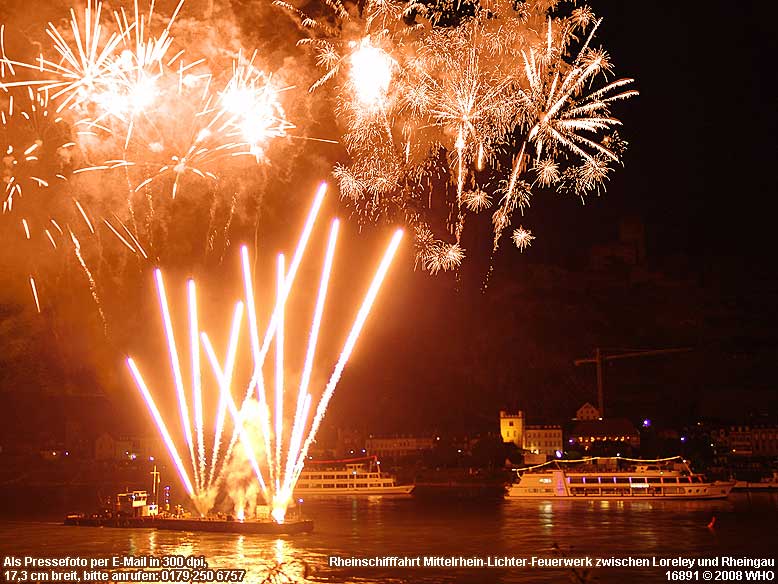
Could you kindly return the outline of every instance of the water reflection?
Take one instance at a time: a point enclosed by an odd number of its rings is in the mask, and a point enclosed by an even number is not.
[[[284,551],[284,540],[280,538],[276,540],[276,552],[275,561],[280,564],[284,563],[286,559]]]
[[[245,559],[244,547],[245,539],[245,535],[239,535],[236,540],[236,550],[239,560],[242,561]]]
[[[339,568],[328,566],[328,557],[417,556],[528,556],[561,553],[576,556],[644,555],[710,557],[716,555],[771,557],[778,546],[778,536],[774,527],[778,521],[778,495],[740,496],[724,501],[462,501],[450,502],[380,499],[306,502],[306,513],[316,522],[313,534],[282,538],[232,534],[187,533],[146,529],[74,528],[54,524],[0,523],[0,548],[4,553],[17,555],[109,557],[113,555],[163,555],[204,556],[212,569],[246,569],[245,583],[259,583],[274,573],[278,582],[320,583],[402,583],[561,582],[571,576],[562,571],[491,569],[486,580],[484,571],[443,569]],[[618,582],[632,580],[635,573],[615,570],[598,573],[599,582]],[[717,517],[714,528],[707,528],[713,516]]]

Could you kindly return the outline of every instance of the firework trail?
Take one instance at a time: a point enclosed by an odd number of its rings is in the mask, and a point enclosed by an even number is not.
[[[200,482],[197,474],[198,466],[195,462],[194,444],[188,407],[185,392],[180,359],[175,339],[170,311],[161,270],[157,269],[155,273],[155,279],[169,353],[179,407],[179,413],[184,434],[189,451],[194,472],[195,483],[199,490]]]
[[[34,278],[30,275],[29,280],[30,284],[37,311],[39,314],[41,311],[41,309],[36,286]]]
[[[220,365],[206,332],[202,332],[202,341],[220,388],[215,425],[211,460],[207,485],[212,485],[214,480],[214,472],[217,467],[226,415],[227,405],[226,397],[229,393],[232,382],[237,352],[237,345],[239,338],[244,306],[242,302],[237,302],[235,308],[225,361],[223,369]]]
[[[255,475],[259,489],[275,521],[282,523],[310,445],[314,438],[343,371],[361,333],[401,241],[403,231],[397,231],[392,238],[361,304],[333,370],[317,402],[310,390],[312,374],[333,264],[340,222],[333,220],[326,249],[300,381],[296,392],[288,397],[285,385],[289,364],[284,361],[285,327],[285,308],[323,201],[326,188],[323,184],[317,193],[288,269],[283,255],[278,256],[275,303],[263,337],[260,336],[252,276],[246,247],[241,248],[241,261],[245,299],[235,305],[224,362],[220,361],[206,332],[199,329],[195,282],[187,282],[189,317],[189,363],[193,366],[190,380],[192,390],[188,398],[172,321],[161,273],[158,269],[155,274],[176,392],[179,400],[179,416],[186,448],[190,450],[190,465],[185,464],[160,415],[136,365],[129,358],[128,365],[173,458],[190,496],[201,515],[206,515],[221,488],[231,489],[225,473],[235,447],[239,443]],[[234,377],[245,305],[250,340],[247,352],[253,362],[244,400],[238,405],[233,397]],[[213,436],[207,435],[200,353],[201,341],[219,389],[213,412]],[[271,343],[276,348],[272,390],[266,382],[263,368]],[[223,449],[223,439],[227,423],[228,411],[233,427],[231,441]],[[255,442],[249,434],[248,422],[258,430]],[[284,415],[293,415],[290,425],[284,422]],[[268,390],[272,393],[273,409],[269,407]]]
[[[303,468],[308,449],[313,441],[319,426],[326,412],[327,407],[360,334],[385,277],[396,253],[403,235],[402,231],[397,231],[389,244],[361,306],[333,372],[325,388],[324,394],[320,401],[310,430],[303,446],[298,456],[294,474],[287,481],[287,491],[283,493],[284,497],[291,497],[291,491]]]
[[[144,380],[132,358],[128,358],[127,363],[139,390],[142,394],[147,405],[152,415],[169,452],[173,460],[180,477],[190,497],[195,497],[195,491],[188,473],[164,421],[146,385]]]
[[[78,261],[88,280],[91,294],[101,319],[103,326],[103,330],[107,335],[108,326],[107,322],[98,293],[97,285],[91,272],[87,265],[81,252],[81,244],[79,240],[73,232],[69,231],[70,238],[73,244],[74,249],[74,253]],[[50,232],[46,231],[47,235]]]

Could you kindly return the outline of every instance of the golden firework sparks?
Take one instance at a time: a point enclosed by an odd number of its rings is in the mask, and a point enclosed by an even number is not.
[[[232,396],[244,303],[236,303],[224,364],[220,362],[206,333],[199,329],[197,298],[194,282],[187,282],[189,317],[189,362],[192,366],[191,397],[187,397],[178,347],[161,272],[157,269],[155,276],[175,388],[179,401],[179,416],[184,435],[185,447],[190,450],[190,464],[187,468],[144,381],[132,360],[128,359],[128,365],[172,456],[189,494],[201,514],[206,514],[225,478],[225,468],[231,458],[234,444],[239,440],[274,519],[282,523],[309,447],[315,436],[341,375],[361,333],[401,241],[403,231],[397,231],[391,239],[358,311],[332,373],[317,402],[310,390],[314,361],[333,263],[339,224],[337,220],[333,221],[327,246],[298,390],[288,404],[284,385],[285,373],[289,365],[284,359],[285,325],[285,307],[323,200],[325,189],[323,184],[316,196],[296,249],[287,269],[283,254],[277,261],[276,301],[261,344],[255,304],[253,279],[245,246],[241,250],[246,308],[250,341],[248,351],[253,359],[253,369],[248,383],[247,397],[257,394],[261,406],[255,413],[260,443],[265,451],[257,453],[248,429],[249,415],[248,398],[239,407]],[[212,441],[207,441],[205,421],[206,415],[204,387],[200,371],[200,342],[202,342],[220,392],[213,412],[214,428]],[[263,367],[271,342],[275,342],[274,409],[269,409]],[[225,449],[221,446],[227,411],[231,414],[233,438]],[[284,415],[294,415],[290,424],[284,424]],[[213,444],[207,457],[206,442]]]
[[[535,238],[530,230],[526,230],[521,225],[518,229],[514,230],[512,237],[514,243],[519,250],[523,251],[529,247]]]
[[[499,198],[500,205],[493,217],[495,249],[515,211],[525,211],[536,189],[546,188],[583,195],[601,189],[613,165],[619,163],[622,145],[614,132],[621,122],[610,112],[614,103],[637,95],[629,78],[607,81],[612,66],[606,51],[591,47],[600,22],[588,7],[577,7],[564,17],[557,9],[558,1],[518,3],[500,0],[475,8],[473,15],[440,25],[446,15],[440,9],[383,0],[368,0],[355,16],[338,0],[328,1],[340,28],[301,15],[311,36],[300,43],[313,47],[319,65],[328,70],[313,89],[338,76],[343,81],[335,87],[343,138],[352,161],[335,168],[343,197],[356,207],[364,221],[403,211],[415,227],[430,225],[433,209],[454,206],[459,217],[453,232],[459,245],[466,212],[477,212],[488,206],[483,191]],[[422,265],[433,271],[458,262],[457,248],[438,247],[427,252]],[[367,83],[354,84],[364,56]],[[433,193],[438,193],[448,205],[432,205]],[[451,192],[438,186],[441,179],[453,185]],[[367,87],[372,93],[354,90]]]

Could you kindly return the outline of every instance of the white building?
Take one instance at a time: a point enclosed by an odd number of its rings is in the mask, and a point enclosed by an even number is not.
[[[525,428],[523,444],[523,449],[532,453],[549,456],[555,456],[557,451],[561,452],[564,450],[563,445],[563,438],[562,427],[558,425],[530,425]]]
[[[558,425],[526,425],[524,414],[521,410],[514,414],[500,411],[500,430],[503,442],[511,442],[521,449],[535,455],[555,456],[557,451],[563,451],[563,444],[562,427]]]

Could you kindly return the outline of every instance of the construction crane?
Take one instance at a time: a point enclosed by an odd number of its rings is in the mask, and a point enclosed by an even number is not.
[[[674,353],[689,352],[693,348],[652,349],[623,351],[605,355],[603,350],[599,346],[595,350],[594,357],[578,359],[574,360],[574,365],[577,366],[590,363],[595,363],[596,369],[599,417],[604,417],[603,376],[602,366],[604,361],[610,361],[620,359],[649,356]]]

